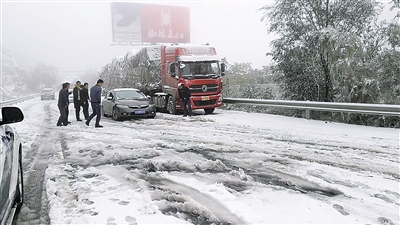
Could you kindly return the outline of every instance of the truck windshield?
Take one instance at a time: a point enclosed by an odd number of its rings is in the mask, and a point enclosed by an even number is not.
[[[180,73],[183,78],[193,77],[196,78],[208,78],[214,76],[219,76],[220,74],[220,70],[218,61],[206,61],[202,62],[180,62]]]

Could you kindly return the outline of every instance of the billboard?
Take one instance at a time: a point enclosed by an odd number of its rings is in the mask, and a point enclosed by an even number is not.
[[[143,42],[150,43],[190,43],[190,15],[189,8],[185,7],[162,5],[144,4],[128,2],[113,2],[111,5],[112,27],[113,37],[113,42],[134,42],[139,43]]]

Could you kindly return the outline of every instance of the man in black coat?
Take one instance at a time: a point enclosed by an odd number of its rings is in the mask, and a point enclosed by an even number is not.
[[[68,99],[66,108],[65,109],[65,113],[66,117],[65,115],[68,124],[72,124],[70,123],[72,122],[68,121],[69,115],[69,99]],[[68,97],[71,93],[72,95],[72,91],[69,91],[70,87],[70,83],[68,82],[66,82],[65,85],[67,85],[66,91],[67,89]]]
[[[88,83],[83,83],[85,84],[81,86],[81,91],[80,95],[81,99],[81,104],[83,108],[83,112],[85,120],[87,120],[89,116],[88,107],[89,109],[89,96],[88,87],[89,87]]]
[[[68,124],[66,112],[66,109],[68,109],[68,104],[69,102],[68,97],[69,93],[68,90],[69,86],[68,83],[63,83],[62,85],[62,89],[59,91],[58,106],[60,112],[60,116],[56,125],[59,126],[63,126],[61,125],[67,126]]]
[[[192,111],[190,99],[191,95],[189,88],[184,85],[182,84],[184,83],[179,83],[178,86],[178,91],[179,97],[182,101],[183,105],[183,109],[184,113],[183,117],[186,117],[188,114],[191,118],[192,114]]]
[[[81,83],[80,81],[76,81],[75,88],[74,86],[73,93],[73,97],[74,105],[76,116],[77,121],[83,121],[80,118],[81,99],[80,93],[81,95],[81,90],[80,85],[81,87]]]

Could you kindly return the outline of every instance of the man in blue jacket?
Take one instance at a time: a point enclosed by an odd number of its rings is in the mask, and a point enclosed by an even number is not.
[[[100,128],[103,127],[103,126],[99,124],[101,116],[101,100],[102,86],[104,82],[101,78],[97,82],[97,84],[93,86],[90,90],[90,96],[91,104],[93,112],[92,113],[89,117],[86,122],[85,122],[88,127],[91,120],[95,115],[96,117],[96,121],[95,126],[96,128]]]
[[[58,106],[60,112],[60,116],[57,123],[57,126],[63,126],[61,125],[67,126],[68,124],[67,118],[67,114],[66,112],[68,109],[69,100],[68,99],[69,91],[68,93],[69,85],[68,83],[63,83],[62,85],[62,89],[59,91]]]

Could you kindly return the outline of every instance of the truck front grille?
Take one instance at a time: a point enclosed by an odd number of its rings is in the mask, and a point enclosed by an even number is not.
[[[189,87],[191,93],[203,93],[212,92],[216,92],[218,88],[218,85],[214,84],[208,84],[204,85],[196,85],[190,86],[190,89]]]
[[[134,106],[129,106],[129,108],[134,109],[139,109],[146,108],[150,105],[136,105]]]

